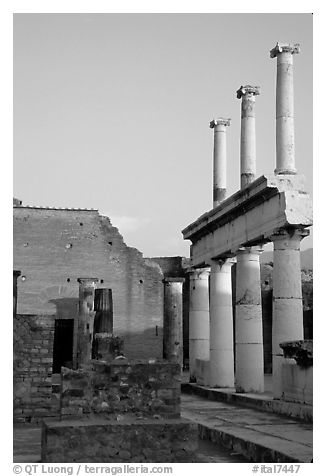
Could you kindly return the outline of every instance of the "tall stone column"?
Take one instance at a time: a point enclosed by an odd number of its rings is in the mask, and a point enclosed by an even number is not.
[[[13,270],[13,316],[16,317],[17,309],[17,280],[20,275],[21,275],[21,271],[17,270]]]
[[[281,230],[276,234],[271,237],[274,244],[273,283],[273,314],[272,337],[273,371],[273,388],[274,398],[279,398],[282,396],[281,385],[281,367],[283,359],[283,353],[279,345],[282,342],[303,339],[303,320],[302,291],[300,257],[300,243],[301,239],[309,234],[309,230],[299,229],[293,230]]]
[[[231,119],[220,118],[216,120],[215,119],[210,122],[210,128],[214,128],[214,140],[213,163],[213,207],[217,207],[226,197],[226,127],[231,125],[230,124]]]
[[[196,382],[196,359],[209,360],[210,354],[209,325],[209,278],[210,270],[207,268],[202,268],[198,269],[192,269],[190,276],[190,295],[189,318],[189,358],[190,382]]]
[[[77,333],[77,365],[78,367],[90,361],[92,357],[93,327],[95,314],[94,307],[94,301],[96,284],[99,280],[96,278],[78,278],[79,286],[79,307]]]
[[[254,247],[239,249],[237,256],[236,279],[236,315],[235,332],[236,354],[236,363],[235,386],[237,392],[264,392],[264,365],[262,316],[261,295],[260,267],[259,256],[263,248]]]
[[[171,362],[179,363],[182,370],[183,364],[183,309],[182,302],[184,278],[172,278],[168,277],[163,280],[164,286],[164,312],[163,335],[163,358]]]
[[[241,141],[240,146],[241,190],[249,184],[255,180],[256,170],[256,139],[255,116],[255,96],[260,94],[260,88],[257,86],[248,86],[241,86],[237,92],[237,97],[238,99],[242,98],[241,105]]]
[[[234,387],[234,365],[233,342],[233,324],[232,301],[231,268],[234,261],[229,259],[224,260],[212,261],[211,267],[210,284],[210,387]]]
[[[270,52],[270,58],[277,57],[277,71],[276,94],[276,165],[275,174],[296,174],[295,163],[294,125],[294,110],[293,87],[293,54],[299,53],[300,49],[298,44],[281,44],[277,43],[275,47]]]

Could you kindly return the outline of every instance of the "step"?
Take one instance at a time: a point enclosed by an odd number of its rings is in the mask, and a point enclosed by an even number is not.
[[[313,456],[312,439],[313,433],[311,424],[274,414],[237,406],[223,402],[209,400],[193,395],[182,395],[182,416],[189,419],[198,424],[198,430],[200,438],[208,440],[244,456],[248,461],[260,463],[264,462],[289,463],[298,463],[311,462]]]
[[[181,391],[186,394],[193,394],[211,400],[223,402],[251,408],[265,412],[273,413],[297,419],[311,424],[313,420],[313,407],[309,405],[279,400],[274,400],[270,394],[246,394],[236,393],[234,389],[221,389],[211,388],[192,383],[181,383]]]

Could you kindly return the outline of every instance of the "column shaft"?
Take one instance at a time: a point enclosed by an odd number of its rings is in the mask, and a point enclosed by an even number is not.
[[[183,309],[182,302],[184,278],[166,278],[163,280],[164,286],[164,312],[163,335],[163,357],[169,361],[179,363],[181,368],[183,367]]]
[[[196,359],[209,360],[210,351],[209,334],[209,270],[206,268],[203,269],[193,270],[190,276],[190,294],[189,317],[189,358],[190,380],[192,382],[196,381]]]
[[[256,173],[256,138],[255,115],[255,96],[260,94],[259,87],[246,85],[248,86],[241,86],[237,93],[237,98],[242,98],[241,107],[241,140],[240,147],[241,181],[241,189],[245,187],[249,184],[254,181]]]
[[[94,323],[94,333],[104,333],[113,334],[113,308],[112,293],[112,289],[104,289],[100,288],[95,290],[94,310],[96,311]]]
[[[21,271],[17,270],[13,270],[13,316],[16,317],[17,309],[17,280],[20,275],[21,275]]]
[[[231,268],[233,262],[229,260],[224,261],[213,261],[211,267],[210,290],[210,387],[234,387],[234,365],[233,342],[233,326],[232,303]]]
[[[261,297],[260,269],[259,256],[261,250],[253,248],[247,248],[239,251],[237,256],[236,279],[236,323],[235,327],[236,357],[236,367],[235,386],[237,392],[264,392],[263,341]]]
[[[277,44],[276,47],[271,50],[270,55],[272,58],[277,56],[277,70],[276,93],[276,166],[275,173],[280,174],[296,174],[295,163],[294,125],[294,111],[293,88],[293,54],[299,53],[299,45],[281,45]]]
[[[226,195],[226,126],[230,126],[230,119],[225,119],[221,118],[216,120],[211,121],[210,127],[214,129],[214,140],[213,163],[213,207],[217,206],[225,199]]]
[[[303,319],[302,296],[301,271],[300,260],[300,242],[303,236],[308,235],[307,231],[299,230],[288,232],[284,230],[273,236],[271,238],[274,243],[273,286],[273,315],[272,338],[273,368],[273,388],[274,398],[279,398],[282,396],[281,385],[281,368],[283,361],[283,353],[279,345],[282,342],[293,340],[299,340],[303,339]]]
[[[94,307],[95,286],[98,280],[97,278],[78,278],[79,286],[79,308],[77,332],[77,365],[78,367],[90,361],[92,357],[93,327],[95,314]]]

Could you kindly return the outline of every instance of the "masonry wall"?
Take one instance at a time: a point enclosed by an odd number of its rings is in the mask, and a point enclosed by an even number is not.
[[[61,418],[70,418],[104,414],[108,417],[116,418],[118,414],[122,420],[126,415],[138,417],[176,418],[180,416],[180,365],[163,361],[159,362],[129,361],[125,359],[117,359],[109,363],[92,361],[92,369],[84,369],[74,370],[62,368],[61,414]]]
[[[163,296],[162,272],[157,264],[143,257],[137,249],[128,247],[117,229],[113,226],[108,218],[102,216],[95,210],[52,209],[18,206],[14,208],[14,269],[22,270],[18,282],[18,296],[17,313],[21,315],[54,315],[57,319],[76,318],[78,307],[78,277],[95,277],[99,279],[98,287],[111,288],[113,294],[114,334],[123,336],[125,352],[130,358],[162,358]]]
[[[19,422],[35,422],[41,419],[45,416],[50,416],[56,413],[55,403],[52,399],[52,387],[51,383],[52,367],[52,353],[54,330],[54,316],[17,315],[14,319],[13,324],[13,351],[14,356],[13,367],[14,374],[13,383],[14,407],[14,421]]]

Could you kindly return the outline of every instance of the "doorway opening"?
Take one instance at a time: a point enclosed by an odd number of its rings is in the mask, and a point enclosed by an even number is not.
[[[74,319],[56,319],[55,322],[54,338],[53,351],[53,373],[61,373],[61,367],[64,366],[69,368],[73,368],[73,341]]]

